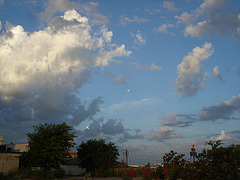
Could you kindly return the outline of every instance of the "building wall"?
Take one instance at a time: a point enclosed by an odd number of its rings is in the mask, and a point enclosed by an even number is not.
[[[19,160],[18,156],[21,154],[17,153],[0,153],[0,173],[7,174],[11,171],[18,170],[19,166]]]
[[[86,173],[86,169],[85,168],[83,169],[77,165],[62,165],[60,166],[62,170],[64,170],[66,175],[75,175],[73,176],[81,175]]]
[[[7,144],[7,147],[10,148],[11,148],[11,152],[27,152],[29,149],[29,144],[27,143],[21,143],[17,144]]]

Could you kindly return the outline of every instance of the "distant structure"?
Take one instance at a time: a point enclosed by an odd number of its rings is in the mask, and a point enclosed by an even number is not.
[[[197,156],[197,152],[195,152],[195,148],[193,143],[190,153],[190,156],[193,162],[195,161],[195,157]]]
[[[16,144],[10,143],[12,144],[1,144],[0,147],[0,173],[7,174],[11,171],[16,170],[18,170],[19,166],[19,159],[18,157],[22,154],[20,153],[27,152],[29,149],[29,144],[27,143],[20,143]],[[2,139],[3,141],[3,138]]]

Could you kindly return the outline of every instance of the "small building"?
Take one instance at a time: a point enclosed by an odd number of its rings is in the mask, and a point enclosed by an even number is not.
[[[12,171],[17,171],[19,167],[19,159],[18,157],[22,154],[20,153],[7,152],[3,153],[5,152],[0,152],[0,173],[3,173],[3,175],[7,174]]]
[[[71,158],[73,159],[69,159],[68,161],[65,161],[67,162],[59,167],[63,170],[64,170],[66,175],[76,176],[85,174],[86,173],[86,169],[84,168],[82,168],[78,165],[80,165],[80,160],[77,158]]]
[[[10,148],[11,150],[11,152],[25,152],[29,151],[29,143],[20,143],[14,144],[10,143],[12,144],[6,144],[7,148]]]
[[[11,171],[13,171],[18,170],[19,166],[19,157],[23,151],[24,152],[25,152],[29,150],[29,148],[28,143],[21,143],[17,144],[8,144],[0,145],[0,173],[7,174]]]

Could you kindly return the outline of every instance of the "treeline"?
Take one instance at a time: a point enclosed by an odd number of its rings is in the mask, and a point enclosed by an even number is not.
[[[206,143],[212,147],[208,150],[204,149],[196,156],[196,160],[193,162],[186,161],[184,158],[185,154],[178,154],[174,151],[170,151],[169,153],[164,155],[163,160],[164,160],[163,167],[159,167],[159,178],[164,179],[224,179],[222,180],[231,179],[240,179],[240,145],[232,145],[228,147],[219,147],[223,143],[219,140],[215,141],[210,141]]]
[[[206,143],[212,148],[208,149],[203,149],[202,152],[197,155],[194,162],[187,161],[184,157],[184,154],[179,154],[175,151],[171,151],[163,156],[163,164],[154,169],[150,167],[150,164],[140,168],[134,169],[127,166],[124,162],[121,163],[117,162],[119,154],[118,150],[114,143],[111,142],[107,143],[102,139],[98,140],[94,139],[80,144],[77,149],[78,151],[77,155],[81,167],[86,169],[85,177],[97,176],[102,177],[121,177],[124,179],[132,179],[139,176],[145,179],[199,179],[240,179],[240,145],[232,145],[228,147],[219,147],[223,143],[220,141],[210,141]],[[65,173],[61,170],[60,165],[65,163],[70,158],[69,149],[76,145],[73,141],[76,136],[73,131],[72,133],[73,128],[65,123],[60,124],[41,124],[38,126],[34,126],[34,131],[27,134],[30,148],[28,152],[24,152],[20,157],[20,168],[18,172],[10,178],[17,177],[24,178],[47,179],[60,177],[64,177]],[[7,177],[0,174],[0,179],[6,179]]]

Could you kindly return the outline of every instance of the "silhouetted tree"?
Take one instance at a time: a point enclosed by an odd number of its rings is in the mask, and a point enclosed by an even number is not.
[[[107,172],[109,170],[113,169],[114,166],[119,155],[118,149],[117,148],[114,143],[111,142],[107,143],[102,139],[98,140],[94,139],[95,140],[89,140],[86,142],[82,142],[79,147],[78,150],[78,159],[79,157],[81,163],[81,167],[86,168],[87,172],[95,173],[96,176],[104,172],[101,171]]]
[[[47,170],[53,168],[58,169],[60,168],[60,164],[64,162],[69,155],[68,150],[75,145],[72,142],[75,135],[72,131],[72,127],[67,125],[66,123],[58,124],[49,124],[45,123],[38,126],[34,126],[34,132],[27,134],[29,142],[30,150],[22,154],[20,158],[20,165],[23,167],[41,167]]]

